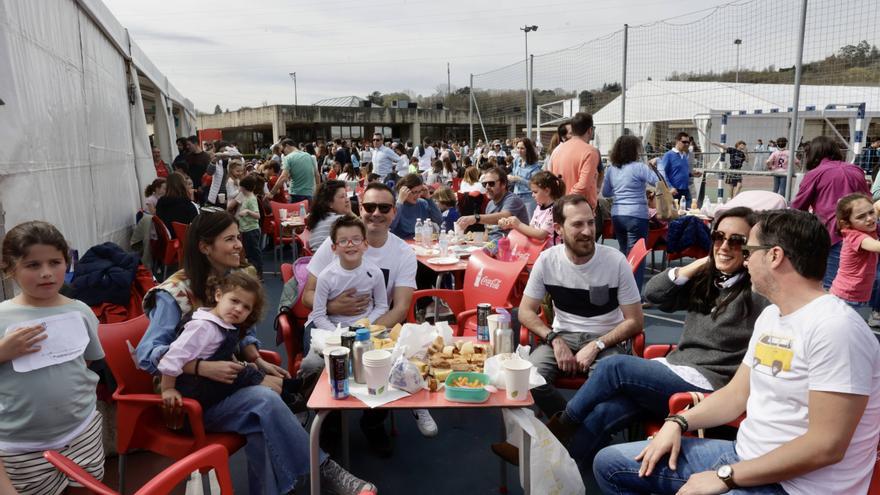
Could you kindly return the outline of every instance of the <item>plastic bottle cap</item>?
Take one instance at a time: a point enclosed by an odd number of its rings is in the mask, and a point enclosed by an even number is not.
[[[371,333],[369,329],[365,328],[361,328],[356,331],[356,335],[355,340],[358,341],[365,341],[370,339],[371,335]]]

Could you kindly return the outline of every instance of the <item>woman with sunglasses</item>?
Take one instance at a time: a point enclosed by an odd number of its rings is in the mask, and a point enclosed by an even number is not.
[[[713,248],[711,254],[686,266],[667,269],[649,280],[645,289],[645,297],[666,312],[687,310],[682,336],[677,347],[664,358],[650,360],[628,355],[615,355],[599,361],[589,380],[579,389],[564,411],[552,417],[547,426],[568,448],[573,458],[583,464],[590,465],[597,451],[609,443],[612,434],[647,416],[660,419],[668,415],[668,399],[673,393],[695,391],[708,393],[723,386],[732,378],[742,361],[757,318],[769,302],[751,290],[751,280],[744,266],[745,257],[742,249],[755,222],[751,208],[737,207],[726,211],[717,218],[712,230]]]

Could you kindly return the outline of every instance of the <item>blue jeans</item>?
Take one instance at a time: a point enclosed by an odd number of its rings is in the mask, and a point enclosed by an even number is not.
[[[649,226],[648,219],[631,216],[619,215],[613,215],[611,217],[616,239],[619,245],[620,250],[626,257],[634,245],[641,237],[647,241]],[[637,286],[641,293],[644,274],[645,263],[643,260],[634,273]]]
[[[527,209],[527,215],[529,219],[531,219],[535,210],[537,205],[535,200],[532,195],[530,191],[526,193],[515,193],[525,205]]]
[[[678,193],[673,195],[673,199],[681,199],[681,209],[690,209],[692,200],[690,189],[688,188],[684,188],[682,189],[677,189]]]
[[[787,176],[773,176],[773,191],[780,195],[785,196],[787,180]]]
[[[262,276],[263,271],[262,254],[260,247],[261,229],[255,229],[253,230],[241,233],[241,239],[248,261],[256,269],[259,276]]]
[[[564,412],[568,420],[581,423],[582,427],[573,436],[569,445],[569,451],[572,457],[581,464],[589,464],[598,450],[608,444],[612,435],[645,416],[661,418],[668,414],[668,398],[675,393],[692,391],[711,392],[695,386],[683,380],[666,366],[659,362],[628,355],[613,355],[599,361],[589,378],[568,403]]]
[[[309,473],[309,436],[278,394],[266,387],[260,385],[241,389],[217,404],[204,411],[205,430],[219,432],[234,432],[245,436],[247,440],[245,450],[248,461],[249,494],[275,495],[292,491],[298,480]],[[321,452],[321,464],[328,456]]]
[[[838,241],[837,243],[832,245],[829,252],[826,264],[826,271],[823,280],[823,286],[827,291],[831,286],[833,281],[837,273],[839,265],[842,241]]]
[[[735,463],[740,460],[735,450],[734,441],[683,437],[675,471],[668,468],[668,456],[659,462],[650,476],[640,478],[638,474],[640,463],[633,459],[647,445],[647,441],[614,445],[605,448],[596,455],[593,470],[598,485],[604,494],[674,494],[682,487],[691,475],[707,471],[715,471],[722,465]],[[778,484],[772,484],[746,488],[738,488],[724,493],[732,494],[786,495],[785,490]]]

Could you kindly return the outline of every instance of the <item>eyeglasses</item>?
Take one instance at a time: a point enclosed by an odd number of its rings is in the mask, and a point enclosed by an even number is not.
[[[743,245],[742,250],[744,260],[748,260],[751,254],[755,251],[771,249],[777,246],[767,245]]]
[[[496,183],[496,181],[484,181],[486,182],[481,182],[481,185],[485,188],[491,187],[495,187]]]
[[[360,246],[364,241],[364,239],[359,237],[349,239],[343,239],[336,241],[336,245],[340,247],[351,246]]]
[[[373,214],[378,207],[379,213],[385,214],[389,213],[393,206],[392,204],[384,203],[362,203],[362,208],[369,214]]]
[[[689,140],[681,140],[680,142],[683,144],[687,145],[691,143],[690,142]]]
[[[747,237],[740,234],[731,234],[728,238],[723,231],[713,231],[710,237],[713,243],[720,246],[726,241],[729,247],[734,249],[741,248],[747,243]]]
[[[372,139],[373,142],[380,142],[383,140],[381,139]]]

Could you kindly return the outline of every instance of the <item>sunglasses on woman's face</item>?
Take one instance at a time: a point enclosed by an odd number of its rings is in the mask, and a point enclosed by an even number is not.
[[[726,241],[729,247],[733,249],[741,249],[747,242],[747,237],[739,234],[732,234],[728,237],[724,232],[718,231],[713,231],[710,237],[714,244],[720,246]]]
[[[392,204],[382,203],[363,203],[362,206],[365,211],[369,214],[373,214],[378,207],[379,212],[383,214],[389,213],[393,206]]]

